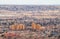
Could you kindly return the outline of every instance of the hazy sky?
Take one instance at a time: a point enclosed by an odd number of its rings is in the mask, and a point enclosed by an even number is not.
[[[21,5],[25,5],[23,4],[30,5],[60,5],[60,0],[0,0],[0,5],[5,4],[10,4]]]

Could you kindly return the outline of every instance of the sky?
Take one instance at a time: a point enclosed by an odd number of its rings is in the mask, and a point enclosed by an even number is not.
[[[0,0],[0,5],[60,5],[60,0]]]

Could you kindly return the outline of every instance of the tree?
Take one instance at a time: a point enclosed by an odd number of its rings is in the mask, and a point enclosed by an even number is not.
[[[36,29],[39,30],[41,29],[41,25],[39,24],[37,24]]]
[[[44,27],[39,24],[37,24],[36,29],[38,30],[42,30],[46,28]]]
[[[36,25],[33,21],[32,25],[32,29],[36,29]]]
[[[10,28],[11,30],[15,30],[16,28],[16,26],[15,25],[11,25]]]
[[[20,28],[19,24],[18,26],[17,24],[16,30],[19,30]]]

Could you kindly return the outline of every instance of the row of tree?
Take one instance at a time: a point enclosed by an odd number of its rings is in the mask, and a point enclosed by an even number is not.
[[[12,30],[22,30],[26,29],[26,26],[23,24],[14,24],[16,25],[11,25],[10,28]],[[46,28],[44,27],[39,24],[35,24],[37,23],[32,22],[31,28],[34,30],[42,30]]]
[[[25,25],[21,24],[14,24],[16,25],[11,25],[10,28],[12,30],[24,30],[25,29]]]
[[[42,30],[46,28],[44,27],[39,24],[37,24],[33,22],[32,25],[32,29],[35,30]]]

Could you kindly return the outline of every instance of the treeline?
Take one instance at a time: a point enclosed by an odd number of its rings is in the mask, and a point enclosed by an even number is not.
[[[27,28],[28,27],[23,24],[14,24],[8,27],[10,28],[8,29],[13,30],[26,30]],[[40,25],[41,24],[37,24],[33,22],[32,22],[30,27],[32,27],[29,29],[36,30],[42,30],[46,28]]]

